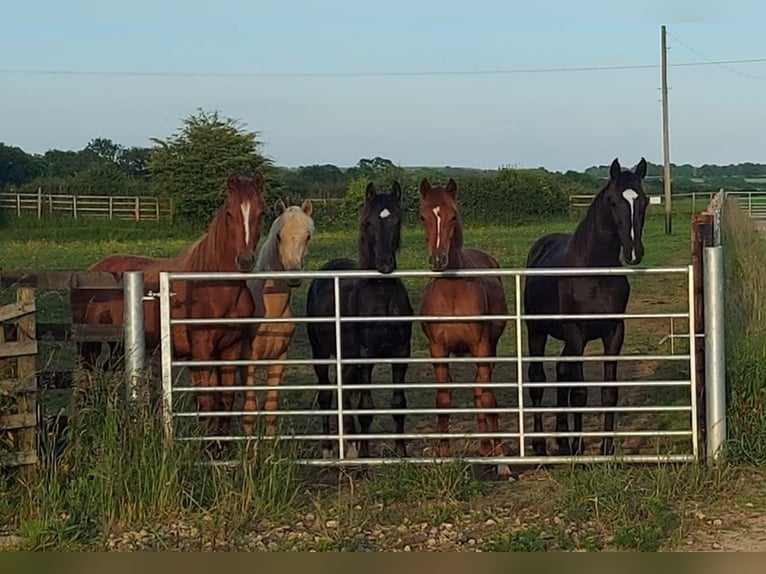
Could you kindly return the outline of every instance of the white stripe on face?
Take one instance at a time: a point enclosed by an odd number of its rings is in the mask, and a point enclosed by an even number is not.
[[[440,207],[436,205],[432,210],[436,218],[437,227],[436,234],[437,232],[436,240],[436,244],[435,249],[439,249],[440,245],[441,223],[441,218],[439,214],[440,212]]]
[[[240,205],[243,217],[243,221],[246,245],[249,245],[250,239],[250,224],[249,220],[251,205],[249,201],[246,201]]]
[[[638,193],[634,190],[629,188],[624,190],[622,194],[624,198],[627,202],[629,206],[630,210],[630,232],[631,240],[635,242],[634,219],[634,204],[635,200],[638,196]],[[635,246],[632,251],[632,258],[635,260],[636,257]]]
[[[391,212],[386,208],[385,208],[380,212],[379,216],[381,219],[385,219],[389,217],[391,214]]]

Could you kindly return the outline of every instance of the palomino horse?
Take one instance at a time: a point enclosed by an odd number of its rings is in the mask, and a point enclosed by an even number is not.
[[[457,202],[457,184],[451,177],[446,186],[433,187],[425,177],[420,184],[420,218],[423,224],[429,255],[429,267],[434,271],[489,268],[499,268],[498,262],[486,252],[463,247],[463,232]],[[507,313],[507,304],[500,276],[480,276],[476,277],[444,277],[430,278],[421,299],[420,314],[429,316],[502,315]],[[498,341],[505,328],[505,320],[448,322],[423,320],[422,326],[429,343],[430,357],[442,359],[451,355],[468,354],[475,357],[488,357],[496,355]],[[474,397],[475,406],[479,409],[497,408],[496,398],[491,388],[482,388],[482,384],[492,382],[492,363],[479,361],[476,366]],[[450,408],[452,400],[452,390],[447,386],[451,380],[448,363],[434,363],[433,368],[437,383],[444,385],[437,390],[436,408]],[[477,415],[478,430],[482,433],[498,431],[498,414],[479,411]],[[480,449],[481,456],[503,456],[501,443],[492,440],[482,439]],[[447,433],[449,429],[449,414],[438,415],[438,433]],[[439,441],[439,456],[449,456],[450,448],[447,438]],[[506,465],[498,465],[498,474],[506,474],[510,472]]]
[[[254,250],[261,235],[261,221],[264,209],[263,197],[264,179],[259,171],[252,177],[230,175],[226,180],[226,194],[222,205],[214,216],[205,234],[184,252],[174,258],[153,258],[119,254],[108,257],[90,266],[87,270],[113,272],[142,271],[146,290],[159,291],[159,272],[251,272],[254,262]],[[171,314],[172,318],[232,318],[253,316],[254,302],[244,280],[218,281],[184,281],[172,283]],[[240,360],[246,358],[251,336],[248,329],[222,323],[213,325],[174,325],[172,329],[172,343],[175,355],[193,360]],[[121,325],[123,321],[123,300],[120,292],[110,292],[93,298],[86,307],[85,322]],[[233,386],[236,367],[195,367],[190,369],[193,383],[196,387]],[[145,336],[147,348],[153,351],[160,343],[159,303],[155,300],[144,302]],[[208,412],[219,406],[230,411],[234,394],[227,392],[195,392],[199,411]],[[203,427],[207,434],[227,433],[230,421],[228,417],[219,417],[217,424],[214,418],[206,417]]]
[[[349,259],[334,259],[322,266],[321,270],[346,270],[353,269],[376,270],[383,274],[389,274],[397,268],[396,256],[400,247],[400,236],[403,214],[400,185],[395,181],[390,194],[377,194],[372,183],[367,186],[365,200],[360,213],[360,230],[357,261]],[[359,279],[346,279],[340,282],[340,299],[341,315],[345,317],[364,316],[409,316],[413,314],[407,290],[400,278],[382,277]],[[411,321],[388,322],[381,320],[376,322],[344,322],[341,331],[341,350],[343,359],[360,358],[375,358],[384,363],[386,358],[408,358],[411,350]],[[334,316],[335,308],[333,279],[312,280],[307,299],[307,316]],[[334,323],[308,323],[307,328],[314,359],[327,359],[336,354]],[[342,384],[370,384],[372,376],[373,364],[345,365],[342,371]],[[328,365],[315,364],[314,368],[320,385],[324,388],[318,392],[318,404],[322,410],[330,409],[333,391],[325,389],[330,383]],[[391,363],[392,383],[403,385],[408,367],[407,363]],[[368,440],[361,440],[359,446],[351,443],[348,450],[348,458],[369,456]],[[407,405],[404,389],[400,387],[392,391],[391,408],[404,410]],[[358,392],[360,410],[375,408],[369,389]],[[362,434],[368,434],[373,419],[372,415],[359,415],[358,420]],[[354,417],[346,416],[343,423],[347,434],[357,434]],[[394,414],[397,435],[404,432],[405,415]],[[396,439],[396,451],[399,456],[407,456],[404,439]],[[326,458],[332,457],[332,441],[324,441],[322,455]],[[330,416],[324,416],[323,429],[325,436],[330,433]],[[351,392],[344,392],[343,407],[349,408]]]
[[[310,239],[314,230],[314,222],[312,218],[313,207],[310,201],[304,201],[301,206],[286,206],[282,200],[276,200],[275,211],[277,216],[271,226],[269,235],[261,245],[255,268],[255,272],[286,271],[298,271],[303,269]],[[292,289],[301,286],[300,278],[278,279],[263,279],[251,279],[246,282],[257,305],[263,305],[263,313],[256,314],[267,318],[292,318],[290,302]],[[257,324],[251,348],[251,360],[286,360],[287,351],[295,330],[295,324],[291,322]],[[266,367],[268,385],[273,388],[267,391],[264,407],[267,412],[278,410],[278,394],[276,388],[281,382],[284,370],[284,364],[273,364]],[[253,391],[247,391],[245,395],[244,411],[253,411],[258,409],[257,394]],[[250,437],[253,433],[254,416],[244,416],[243,421],[244,434]],[[266,429],[269,434],[274,434],[277,416],[266,415]],[[249,365],[247,371],[247,386],[255,385],[255,365]]]
[[[640,263],[644,254],[642,234],[648,200],[643,189],[643,179],[646,174],[646,162],[642,157],[634,172],[622,169],[617,158],[611,163],[609,180],[593,200],[585,216],[572,234],[555,233],[541,237],[530,248],[526,266],[531,268],[616,267],[621,265],[620,256],[631,266]],[[524,303],[526,314],[620,314],[625,312],[630,294],[630,285],[626,276],[529,276],[525,282]],[[601,338],[605,355],[617,356],[622,348],[624,337],[624,321],[620,319],[582,320],[531,320],[527,321],[529,352],[531,356],[544,356],[548,335],[565,342],[562,356],[582,356],[587,342]],[[584,386],[558,387],[557,407],[582,407],[586,405],[588,389]],[[556,365],[556,381],[584,382],[582,362],[561,362]],[[583,440],[581,436],[572,439],[571,447],[567,437],[557,438],[560,453],[566,455],[583,453]],[[532,383],[545,383],[546,377],[542,362],[537,361],[529,363],[528,376]],[[615,407],[619,398],[617,386],[601,388],[602,406]],[[604,361],[603,381],[616,381],[617,361]],[[530,390],[533,407],[540,407],[545,386],[533,385]],[[556,432],[568,432],[568,413],[557,413]],[[604,432],[612,432],[614,427],[614,412],[606,412],[604,416]],[[601,454],[610,454],[613,450],[612,436],[604,436],[601,445]],[[533,448],[537,455],[546,455],[545,439],[534,438]],[[582,412],[574,414],[574,432],[582,433]],[[542,416],[538,411],[534,415],[534,432],[542,432]]]

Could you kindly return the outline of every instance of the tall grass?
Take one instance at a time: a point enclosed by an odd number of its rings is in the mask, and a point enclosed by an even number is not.
[[[165,441],[160,414],[155,406],[127,405],[121,375],[102,376],[83,371],[74,391],[65,436],[43,442],[43,459],[30,476],[18,476],[6,481],[0,493],[0,523],[15,526],[29,549],[54,549],[61,550],[103,547],[110,533],[158,526],[173,520],[199,521],[218,536],[235,533],[263,518],[275,519],[291,514],[301,489],[299,470],[281,444],[256,443],[256,448],[241,448],[230,466],[198,464],[207,457],[199,442]],[[200,529],[200,536],[211,534]]]
[[[728,417],[729,434],[728,455],[733,462],[766,463],[766,344],[766,241],[744,211],[740,209],[736,201],[728,199],[724,207],[723,236],[726,287],[725,296],[725,322]]]

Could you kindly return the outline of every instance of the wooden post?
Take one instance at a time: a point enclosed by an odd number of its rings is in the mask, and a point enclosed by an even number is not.
[[[37,397],[36,354],[18,357],[17,362],[17,377],[20,383],[24,387],[17,397],[17,404],[18,412],[37,417]],[[37,424],[29,427],[23,428],[18,431],[18,450],[22,453],[34,453],[34,459],[36,463],[37,449]],[[18,334],[17,339],[20,343],[36,340],[36,322],[35,313],[30,313],[18,319]],[[35,290],[30,287],[19,287],[17,291],[17,303],[21,306],[35,304]]]
[[[38,220],[42,219],[43,204],[42,197],[42,192],[41,187],[38,186],[37,193],[37,214]]]
[[[77,197],[76,195],[72,195],[72,200],[73,218],[77,220]]]
[[[52,217],[53,215],[53,205],[52,192],[51,194],[49,191],[48,196],[49,213]]]
[[[155,196],[154,200],[155,204],[155,210],[156,220],[160,222],[160,205],[159,198]]]
[[[16,192],[16,202],[17,216],[20,217],[21,215],[21,202],[20,193]]]
[[[135,196],[135,207],[134,209],[135,213],[135,221],[140,221],[140,200],[139,196]]]
[[[705,437],[706,422],[705,409],[706,400],[705,393],[705,339],[703,272],[703,259],[704,247],[713,244],[713,216],[708,213],[701,213],[693,215],[692,226],[692,260],[694,284],[694,301],[689,303],[695,305],[695,325],[690,326],[690,332],[694,333],[694,340],[689,352],[694,352],[696,356],[697,411],[698,428],[703,444]],[[700,449],[703,454],[705,449]]]
[[[108,216],[111,221],[113,218],[113,197],[109,195],[108,210]]]

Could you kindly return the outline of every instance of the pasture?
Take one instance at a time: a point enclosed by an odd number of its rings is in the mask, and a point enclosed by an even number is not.
[[[725,501],[753,505],[750,494],[761,479],[749,474],[728,475],[722,470],[687,466],[625,467],[613,463],[589,468],[525,469],[511,482],[489,481],[470,467],[454,463],[435,467],[400,466],[341,472],[294,467],[288,463],[292,445],[280,443],[270,452],[243,453],[242,464],[232,469],[193,466],[201,453],[187,442],[163,459],[161,426],[156,412],[129,413],[117,408],[121,379],[81,372],[72,391],[45,392],[42,397],[51,414],[62,404],[71,407],[70,432],[74,442],[58,451],[52,439],[44,441],[50,453],[40,471],[20,491],[12,481],[4,483],[0,505],[0,521],[21,534],[21,547],[55,549],[139,549],[376,550],[558,550],[619,548],[649,550],[677,545],[689,531],[706,524],[689,511],[701,503],[711,510]],[[172,257],[197,238],[200,231],[177,225],[72,222],[53,226],[18,220],[0,231],[0,268],[79,270],[116,251]],[[577,222],[564,219],[516,226],[486,226],[464,222],[466,245],[482,247],[493,254],[503,267],[522,267],[531,242],[544,233],[571,230]],[[664,236],[662,211],[650,209],[644,234],[647,266],[686,264],[689,260],[689,219],[676,217],[673,237]],[[633,294],[629,310],[676,310],[685,306],[683,277],[631,277]],[[307,269],[315,269],[332,257],[356,255],[356,231],[329,231],[318,228],[310,244]],[[624,353],[647,352],[667,348],[668,321],[634,325],[628,322]],[[426,251],[421,227],[409,220],[403,233],[399,269],[425,269]],[[49,318],[67,315],[55,293],[39,295],[40,313]],[[310,357],[305,325],[299,325],[289,351],[289,357]],[[286,382],[314,382],[311,369],[294,367],[287,371]],[[413,329],[413,356],[426,356],[425,338],[418,324]],[[410,406],[433,406],[433,391],[410,393]],[[431,366],[419,365],[408,372],[408,381],[432,380]],[[294,314],[304,316],[306,281],[293,295]],[[413,306],[417,308],[424,281],[406,280]],[[311,392],[294,397],[282,392],[282,403],[311,405]],[[514,353],[512,328],[500,339],[500,355]],[[434,419],[409,417],[407,423],[425,431],[433,429]],[[640,390],[620,397],[620,402],[646,400]],[[388,432],[391,417],[377,416],[374,423]],[[474,420],[453,417],[453,426],[474,427]],[[457,371],[456,380],[470,380],[471,365]],[[377,366],[375,380],[388,380],[388,372]],[[454,405],[471,400],[455,391]],[[658,365],[625,366],[656,372]],[[375,395],[376,404],[387,404],[388,394]],[[506,286],[508,301],[513,304],[513,286]],[[431,445],[419,443],[408,448],[427,450]],[[560,347],[551,344],[548,353],[557,353]],[[56,360],[72,360],[65,351]],[[647,375],[628,371],[626,377]]]

